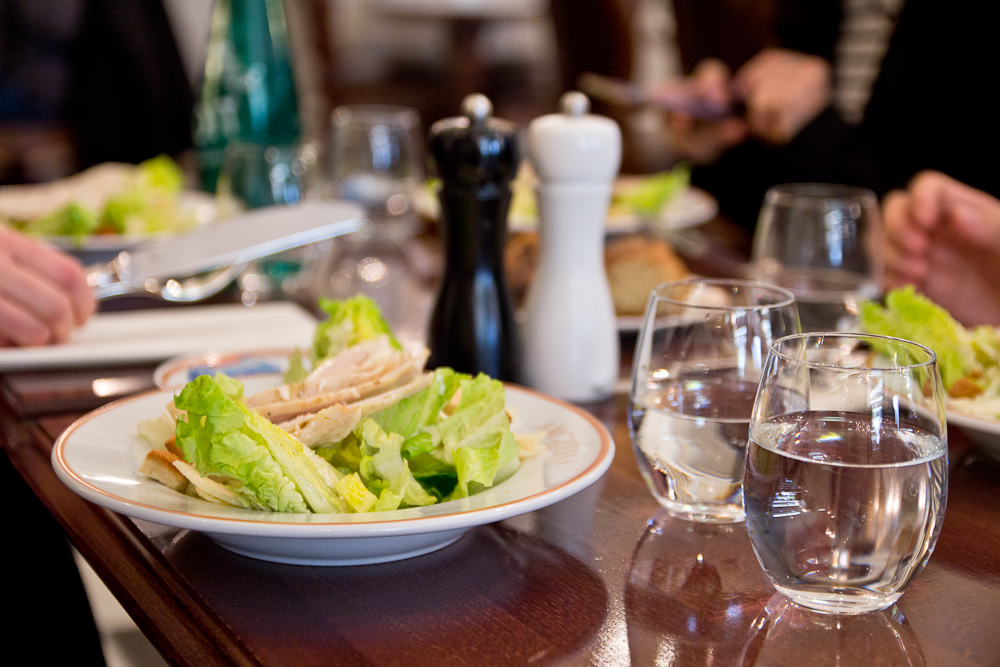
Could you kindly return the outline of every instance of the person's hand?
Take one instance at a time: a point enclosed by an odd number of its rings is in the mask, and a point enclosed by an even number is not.
[[[761,51],[739,69],[732,80],[732,94],[743,101],[746,108],[746,119],[750,134],[774,145],[786,144],[829,105],[832,96],[831,69],[829,62],[820,57],[789,50],[769,48]]]
[[[747,124],[743,119],[734,117],[715,121],[700,120],[684,113],[674,112],[667,116],[672,151],[697,164],[707,164],[715,161],[726,151],[745,140],[747,133]],[[721,60],[707,59],[699,63],[692,74],[685,82],[687,93],[694,99],[699,99],[721,107],[729,107],[734,101],[730,92],[731,80],[729,69]]]
[[[965,325],[988,324],[1000,325],[1000,200],[938,172],[926,171],[916,175],[905,190],[888,193],[883,202],[885,226],[886,288],[912,284],[929,298],[948,310],[954,317]]]
[[[74,325],[82,325],[94,311],[96,306],[92,291],[88,285],[83,267],[76,259],[44,244],[7,229],[0,228],[0,347],[12,345],[36,345],[61,342],[67,338]]]

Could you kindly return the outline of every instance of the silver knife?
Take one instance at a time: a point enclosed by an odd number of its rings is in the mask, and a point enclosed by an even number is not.
[[[363,221],[363,210],[355,204],[339,201],[325,201],[256,209],[222,221],[204,226],[178,237],[150,243],[134,250],[124,251],[108,264],[89,267],[88,282],[98,300],[134,294],[153,295],[168,301],[189,302],[201,300],[221,290],[252,260],[359,230]]]

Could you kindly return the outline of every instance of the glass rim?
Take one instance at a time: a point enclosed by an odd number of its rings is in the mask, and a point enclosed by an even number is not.
[[[778,199],[794,199],[798,204],[817,202],[822,199],[831,200],[844,200],[854,198],[869,200],[877,204],[878,198],[875,192],[868,188],[843,184],[812,182],[798,182],[775,185],[769,188],[765,195],[765,201],[772,201]]]
[[[681,280],[660,283],[651,290],[650,297],[656,300],[678,306],[706,311],[718,311],[731,312],[748,310],[753,311],[771,308],[783,308],[797,303],[794,294],[790,290],[764,282],[751,280],[718,278],[689,278]],[[698,304],[661,295],[660,289],[700,284],[719,287],[734,286],[743,289],[758,289],[765,290],[782,298],[773,303],[749,305],[726,305]]]
[[[421,121],[419,111],[415,108],[401,105],[381,104],[349,104],[336,107],[330,114],[330,124],[336,126],[339,120],[345,121],[354,118],[365,118],[368,122],[376,124],[403,121],[412,122],[413,127],[419,127]]]
[[[937,362],[937,355],[933,350],[922,344],[902,338],[883,335],[854,332],[805,332],[784,336],[774,341],[771,346],[771,352],[776,356],[790,363],[809,368],[833,370],[860,371],[897,372],[933,367]],[[780,351],[779,347],[786,342],[796,339],[806,339],[808,338],[861,339],[875,339],[895,343],[918,349],[930,356],[927,360],[917,363],[893,366],[889,368],[872,366],[867,364],[859,366],[851,367],[794,358]]]

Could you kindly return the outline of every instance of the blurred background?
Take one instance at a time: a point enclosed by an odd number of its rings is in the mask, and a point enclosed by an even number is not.
[[[426,129],[436,119],[456,114],[462,95],[481,91],[493,99],[497,114],[523,124],[539,114],[554,111],[559,94],[572,86],[579,72],[589,70],[645,82],[670,78],[682,72],[670,0],[287,0],[284,5],[303,140],[326,140],[330,109],[342,104],[381,103],[413,107],[419,111]],[[138,162],[163,152],[179,158],[192,146],[192,114],[204,77],[213,7],[212,0],[0,0],[0,184],[47,182],[103,161]],[[652,171],[670,160],[655,149],[662,141],[629,156],[631,170]],[[657,136],[659,117],[641,113],[625,119],[630,133]],[[747,35],[746,58],[759,46],[751,25]],[[746,3],[753,14],[765,15],[768,2]],[[686,60],[698,58],[696,48]]]

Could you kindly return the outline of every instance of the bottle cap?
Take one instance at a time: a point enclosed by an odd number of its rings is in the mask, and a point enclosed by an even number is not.
[[[610,182],[617,176],[621,163],[622,143],[621,132],[617,123],[610,118],[589,113],[591,104],[585,94],[577,91],[569,91],[560,98],[561,113],[544,115],[533,120],[528,127],[529,156],[541,182],[559,183],[582,182]]]
[[[443,191],[475,191],[480,198],[510,196],[508,184],[515,174],[518,163],[517,128],[513,123],[494,117],[492,104],[486,96],[472,93],[463,99],[461,106],[462,115],[438,121],[432,125],[429,134],[429,153],[433,160],[433,171],[441,178]]]

